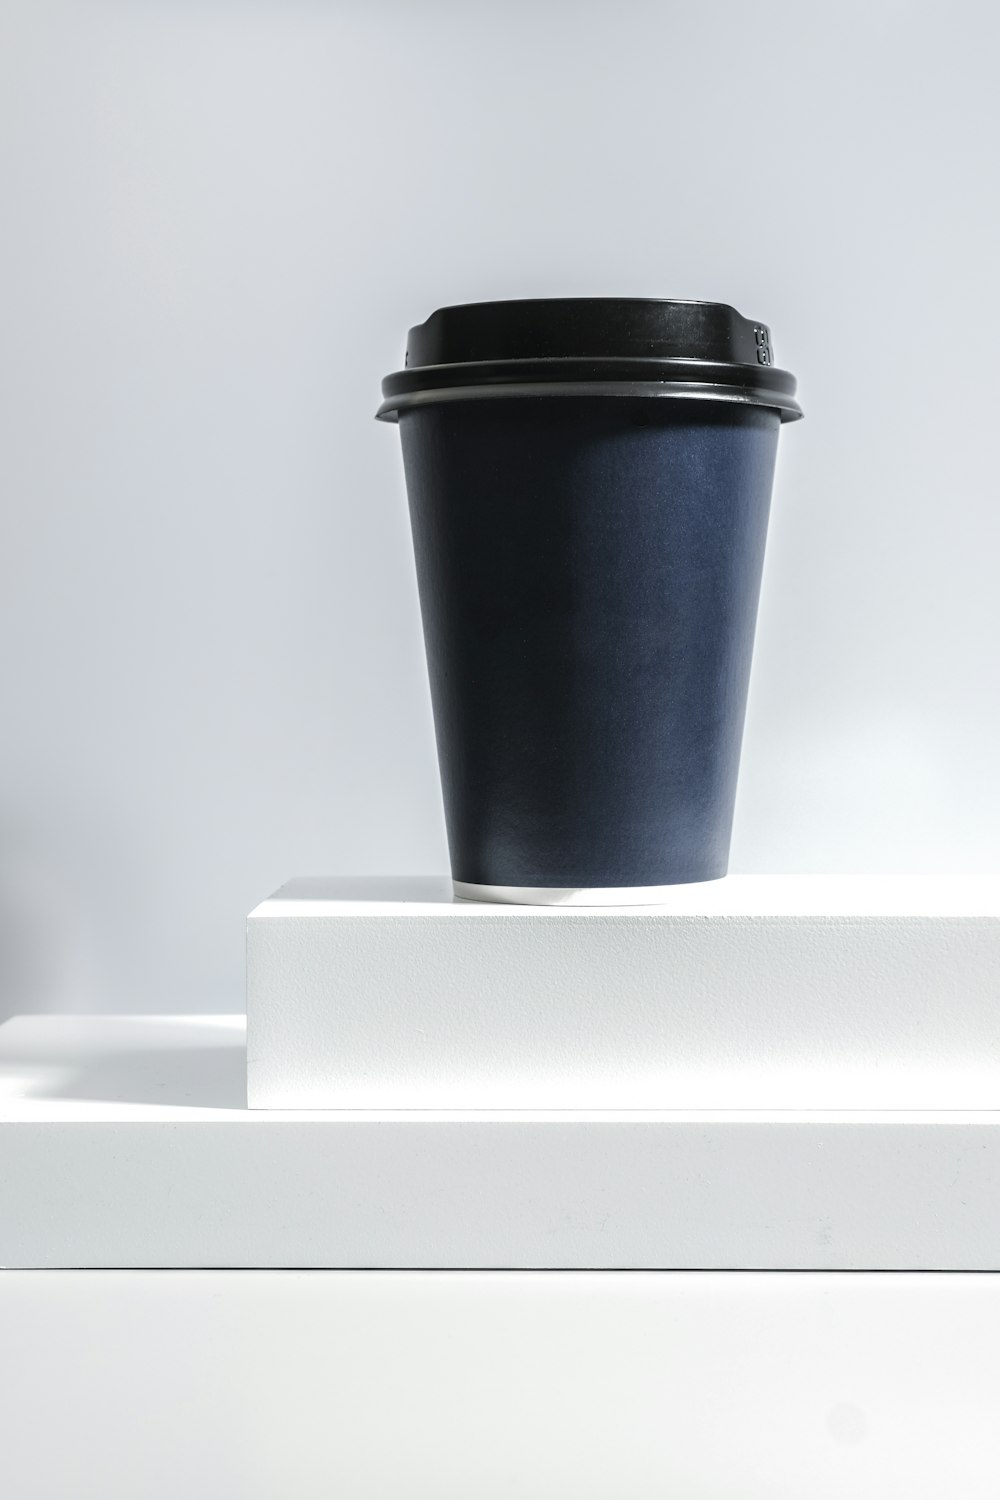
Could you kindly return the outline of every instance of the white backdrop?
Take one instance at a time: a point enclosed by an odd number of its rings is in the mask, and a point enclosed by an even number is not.
[[[367,3],[361,0],[2,0],[0,7],[0,1013],[30,1009],[235,1009],[241,1005],[244,912],[291,873],[444,871],[446,854],[397,433],[372,421],[382,375],[401,364],[406,328],[443,303],[508,296],[625,294],[720,298],[771,324],[779,362],[797,373],[807,421],[783,431],[733,850],[735,870],[989,871],[998,865],[998,511],[995,445],[1000,340],[997,13],[987,5],[739,3]]]

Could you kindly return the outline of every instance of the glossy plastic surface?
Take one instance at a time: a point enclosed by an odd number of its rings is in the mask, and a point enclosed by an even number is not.
[[[674,299],[580,298],[520,300],[469,304],[439,309],[409,332],[405,368],[384,378],[379,418],[395,420],[401,411],[432,403],[580,393],[581,386],[606,396],[708,397],[732,403],[761,405],[780,412],[783,422],[801,417],[794,376],[776,367],[768,325],[746,318],[727,304]]]

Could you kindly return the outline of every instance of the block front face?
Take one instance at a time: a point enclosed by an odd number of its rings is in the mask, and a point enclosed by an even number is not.
[[[174,1500],[179,1496],[319,1500],[342,1494],[373,1500],[468,1500],[468,1496],[645,1500],[654,1495],[749,1500],[923,1500],[995,1496],[1000,1454],[998,1346],[1000,1342],[1000,1277],[980,1276],[542,1273],[195,1273],[8,1273],[0,1278],[0,1395],[5,1495],[42,1500]]]
[[[415,887],[408,901],[299,886],[256,909],[248,926],[248,1099],[252,1108],[576,1110],[819,1109],[991,1109],[1000,1093],[1000,905],[992,883],[857,883],[853,910],[850,885],[756,878],[680,890],[670,908],[554,910],[452,903],[437,886]]]
[[[41,1017],[18,1018],[0,1027],[0,1265],[11,1268],[124,1267],[245,1267],[519,1269],[1000,1270],[1000,1113],[939,1111],[493,1112],[382,1112],[249,1110],[242,1104],[243,1024],[241,1017]]]

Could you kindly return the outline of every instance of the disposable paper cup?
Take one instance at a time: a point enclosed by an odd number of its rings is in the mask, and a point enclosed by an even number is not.
[[[526,903],[655,903],[671,885],[719,878],[726,872],[758,598],[779,425],[800,415],[793,377],[773,367],[769,332],[723,304],[597,299],[478,304],[440,310],[409,335],[406,369],[385,380],[380,416],[399,420],[454,883],[459,897]]]

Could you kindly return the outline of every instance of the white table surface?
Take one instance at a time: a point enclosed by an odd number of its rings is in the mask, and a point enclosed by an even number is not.
[[[995,1500],[1000,1470],[1000,1278],[972,1275],[648,1273],[8,1272],[0,1276],[0,1490],[12,1500],[331,1500],[512,1500]]]

